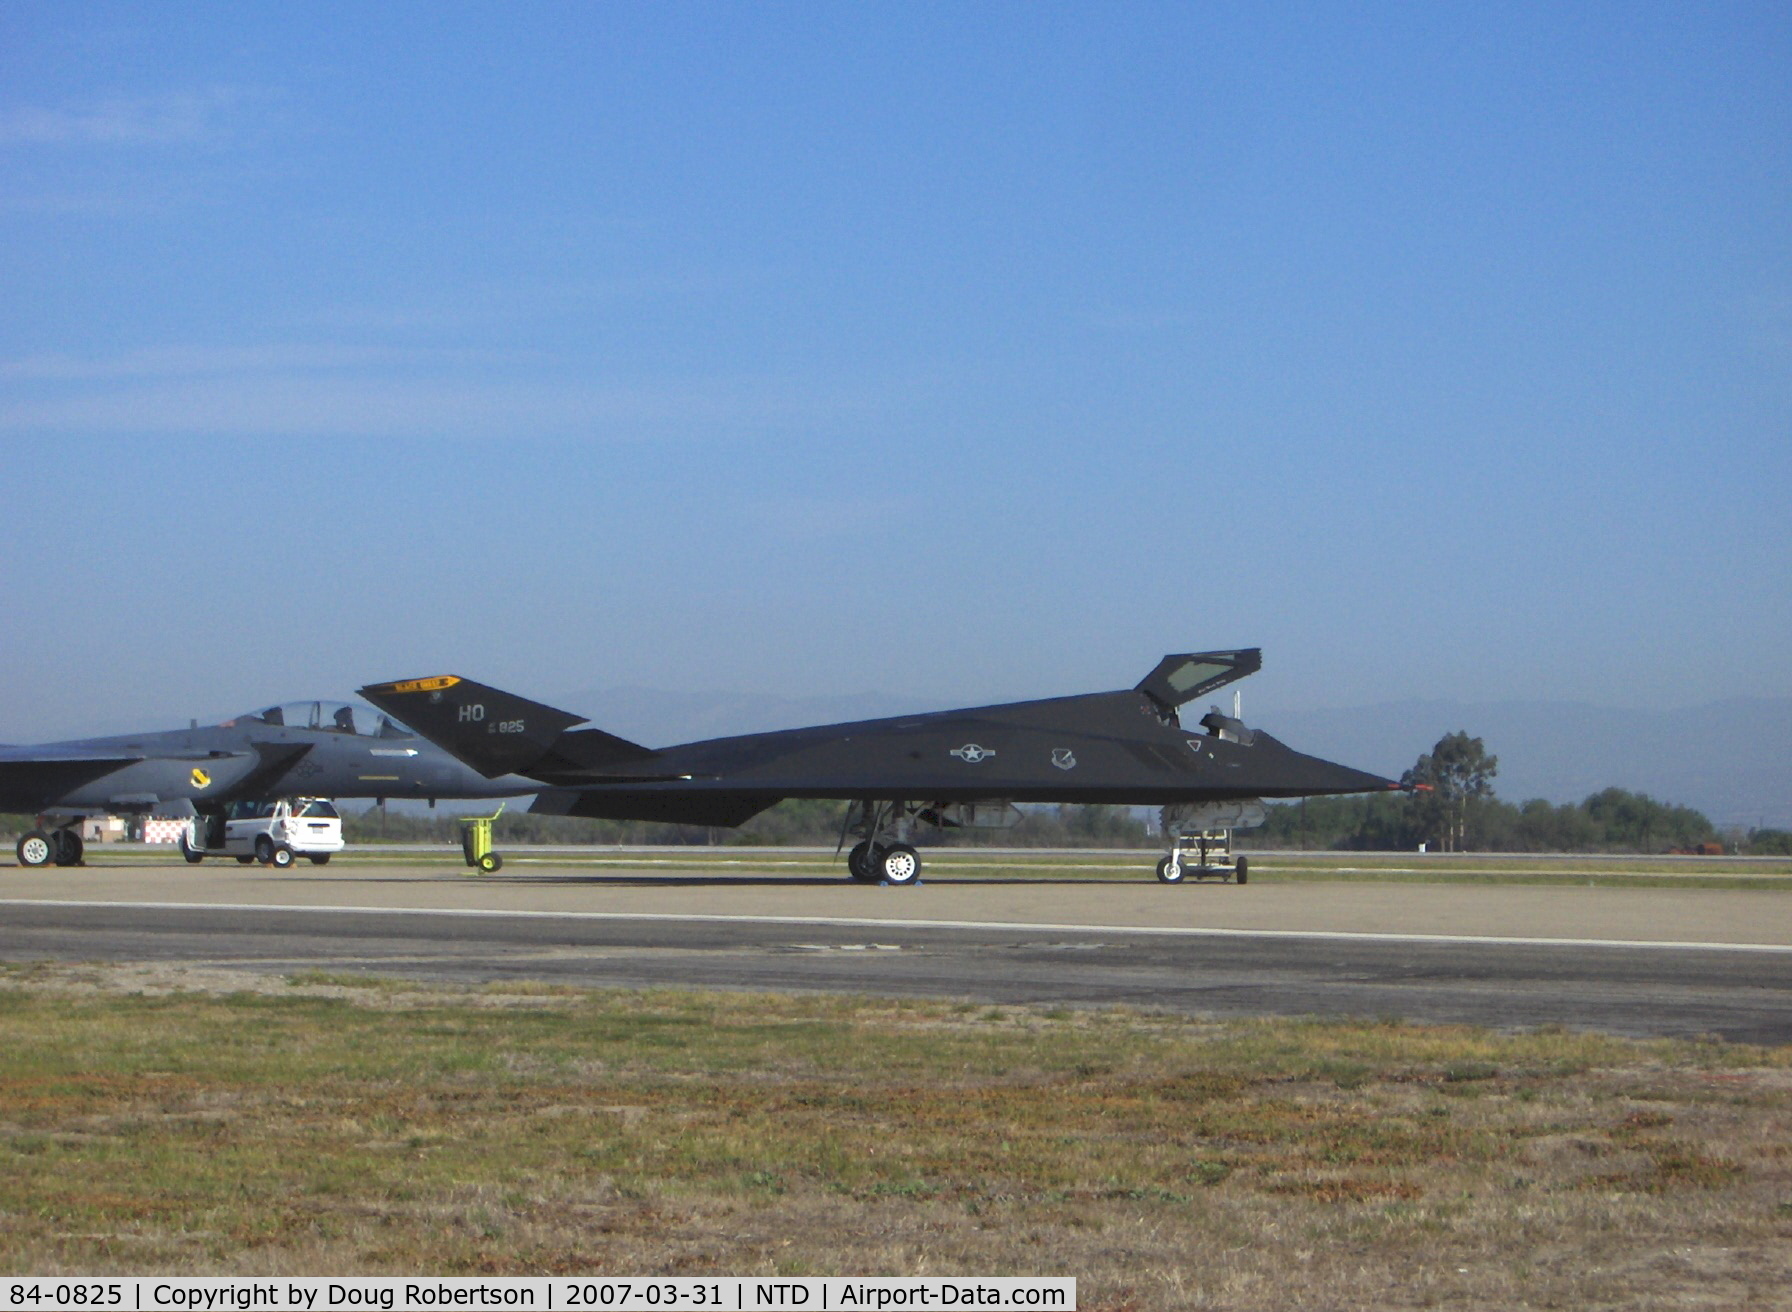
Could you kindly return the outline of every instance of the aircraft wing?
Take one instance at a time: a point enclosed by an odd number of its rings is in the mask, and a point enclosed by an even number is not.
[[[35,812],[77,788],[146,758],[142,755],[113,752],[90,752],[22,747],[0,747],[0,809]]]
[[[68,804],[69,796],[113,774],[119,774],[114,795],[87,793],[87,805],[138,807],[158,802],[205,796],[221,800],[257,794],[283,777],[311,748],[311,744],[251,743],[249,751],[123,751],[104,748],[0,746],[0,810],[33,813]]]

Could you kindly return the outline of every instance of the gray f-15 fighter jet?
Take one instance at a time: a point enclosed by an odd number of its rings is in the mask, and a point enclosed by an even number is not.
[[[21,865],[78,864],[84,853],[77,822],[91,814],[181,813],[189,803],[204,823],[222,823],[225,808],[233,803],[299,795],[333,798],[483,798],[536,792],[541,784],[519,777],[493,778],[474,771],[432,743],[369,707],[326,701],[306,701],[270,707],[210,726],[28,746],[0,746],[0,810],[46,817],[49,823],[22,836],[16,848]]]
[[[584,719],[455,675],[364,686],[359,693],[490,778],[520,773],[546,786],[531,809],[558,814],[735,827],[783,798],[843,799],[851,803],[845,829],[858,837],[847,867],[856,879],[906,885],[919,877],[920,860],[911,840],[916,827],[998,824],[1015,815],[1014,803],[1102,803],[1162,806],[1171,849],[1158,870],[1167,883],[1182,878],[1180,832],[1220,828],[1207,822],[1242,801],[1397,789],[1393,780],[1303,755],[1217,711],[1184,725],[1179,708],[1261,668],[1258,648],[1166,656],[1134,689],[717,739],[653,750],[593,728],[575,729]]]

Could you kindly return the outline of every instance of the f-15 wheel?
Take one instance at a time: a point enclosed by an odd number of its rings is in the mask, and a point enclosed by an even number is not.
[[[1180,863],[1167,856],[1159,860],[1156,869],[1157,878],[1160,882],[1173,884],[1181,882],[1184,877],[1185,867]]]
[[[328,864],[331,854],[326,852],[324,853],[315,853],[307,854],[309,860],[312,864],[320,866]]]
[[[17,859],[22,867],[40,867],[49,863],[54,852],[48,835],[38,830],[33,830],[22,836],[18,841],[16,848]]]
[[[1241,856],[1236,860],[1235,875],[1235,882],[1240,885],[1248,883],[1248,858]]]
[[[876,863],[877,870],[883,881],[892,885],[909,885],[918,881],[921,871],[921,863],[917,850],[910,845],[898,843],[883,850]]]
[[[59,866],[75,866],[81,864],[84,856],[84,844],[79,834],[70,828],[59,828],[51,833],[50,837],[54,851],[54,861]]]
[[[497,852],[488,852],[478,859],[477,866],[483,873],[494,873],[502,867],[502,858]]]
[[[287,844],[273,844],[270,860],[272,865],[278,869],[287,869],[293,865],[295,858],[293,850]]]
[[[188,831],[182,831],[178,843],[181,854],[186,862],[195,865],[201,863],[205,855],[203,851],[192,846],[190,834]]]
[[[273,860],[274,848],[274,842],[270,836],[264,834],[257,837],[254,841],[254,858],[262,864],[271,864]]]
[[[257,858],[251,855],[237,855],[235,858],[238,863],[246,865],[254,863]]]

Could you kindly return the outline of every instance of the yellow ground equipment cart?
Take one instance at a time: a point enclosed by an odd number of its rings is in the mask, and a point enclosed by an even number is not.
[[[502,857],[492,849],[492,825],[505,808],[502,802],[497,811],[492,816],[462,817],[460,822],[465,826],[462,842],[463,851],[467,865],[485,873],[494,873],[502,867]]]

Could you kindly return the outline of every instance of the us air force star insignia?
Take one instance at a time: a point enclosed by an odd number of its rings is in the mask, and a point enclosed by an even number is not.
[[[202,790],[209,786],[211,781],[210,777],[202,768],[194,767],[190,774],[190,782],[195,789]]]
[[[1066,771],[1075,768],[1077,762],[1072,750],[1067,748],[1057,748],[1053,750],[1051,759],[1053,766]]]
[[[976,764],[996,754],[995,749],[986,749],[973,741],[955,749],[950,749],[949,754],[959,758],[968,764]]]

